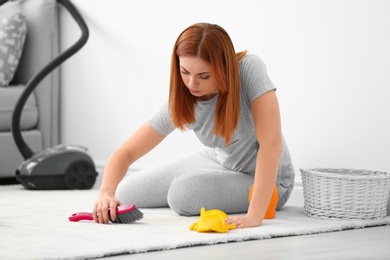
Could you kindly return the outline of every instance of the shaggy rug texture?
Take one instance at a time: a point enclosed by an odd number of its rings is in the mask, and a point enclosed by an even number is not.
[[[67,219],[73,213],[91,210],[97,196],[98,190],[29,191],[18,185],[9,186],[0,186],[0,253],[2,259],[90,259],[123,254],[133,254],[159,250],[167,250],[185,247],[252,240],[268,239],[280,237],[311,234],[382,225],[390,225],[390,216],[377,220],[326,220],[307,217],[303,212],[303,208],[287,206],[282,210],[277,212],[277,217],[272,220],[265,220],[260,228],[240,229],[231,230],[227,233],[198,233],[189,229],[190,225],[200,217],[181,217],[169,209],[140,209],[144,214],[144,218],[140,221],[130,224],[116,224],[100,225],[91,221],[71,222]]]

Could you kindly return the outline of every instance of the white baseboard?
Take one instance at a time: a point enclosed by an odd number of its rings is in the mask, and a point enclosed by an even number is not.
[[[295,180],[295,183],[294,188],[291,194],[289,199],[286,204],[286,205],[303,207],[304,205],[303,189],[302,182],[299,180]]]

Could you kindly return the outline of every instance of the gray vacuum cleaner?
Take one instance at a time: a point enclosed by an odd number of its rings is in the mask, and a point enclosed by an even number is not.
[[[41,190],[70,189],[91,189],[96,180],[97,174],[94,163],[84,147],[71,145],[60,145],[46,149],[35,154],[25,142],[22,136],[20,128],[20,120],[23,108],[28,98],[39,83],[52,71],[80,49],[84,46],[89,36],[88,27],[74,6],[67,0],[56,0],[67,9],[80,27],[82,32],[80,39],[73,45],[57,57],[47,65],[28,82],[24,91],[18,101],[15,107],[12,118],[12,132],[15,143],[25,160],[19,166],[16,171],[16,178],[26,189]]]

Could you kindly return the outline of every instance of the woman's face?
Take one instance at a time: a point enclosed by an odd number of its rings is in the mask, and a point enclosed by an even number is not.
[[[206,100],[210,99],[215,96],[218,92],[218,88],[209,63],[197,57],[189,56],[179,56],[180,66],[180,72],[184,83],[192,95],[197,97],[201,100]]]

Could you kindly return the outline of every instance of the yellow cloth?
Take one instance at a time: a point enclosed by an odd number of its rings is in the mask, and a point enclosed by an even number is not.
[[[207,211],[202,207],[201,209],[199,221],[192,224],[191,223],[190,230],[191,230],[199,232],[212,232],[225,233],[229,231],[227,230],[235,229],[237,225],[233,224],[226,224],[225,220],[228,218],[228,215],[224,212],[220,210],[216,209],[209,210]]]

